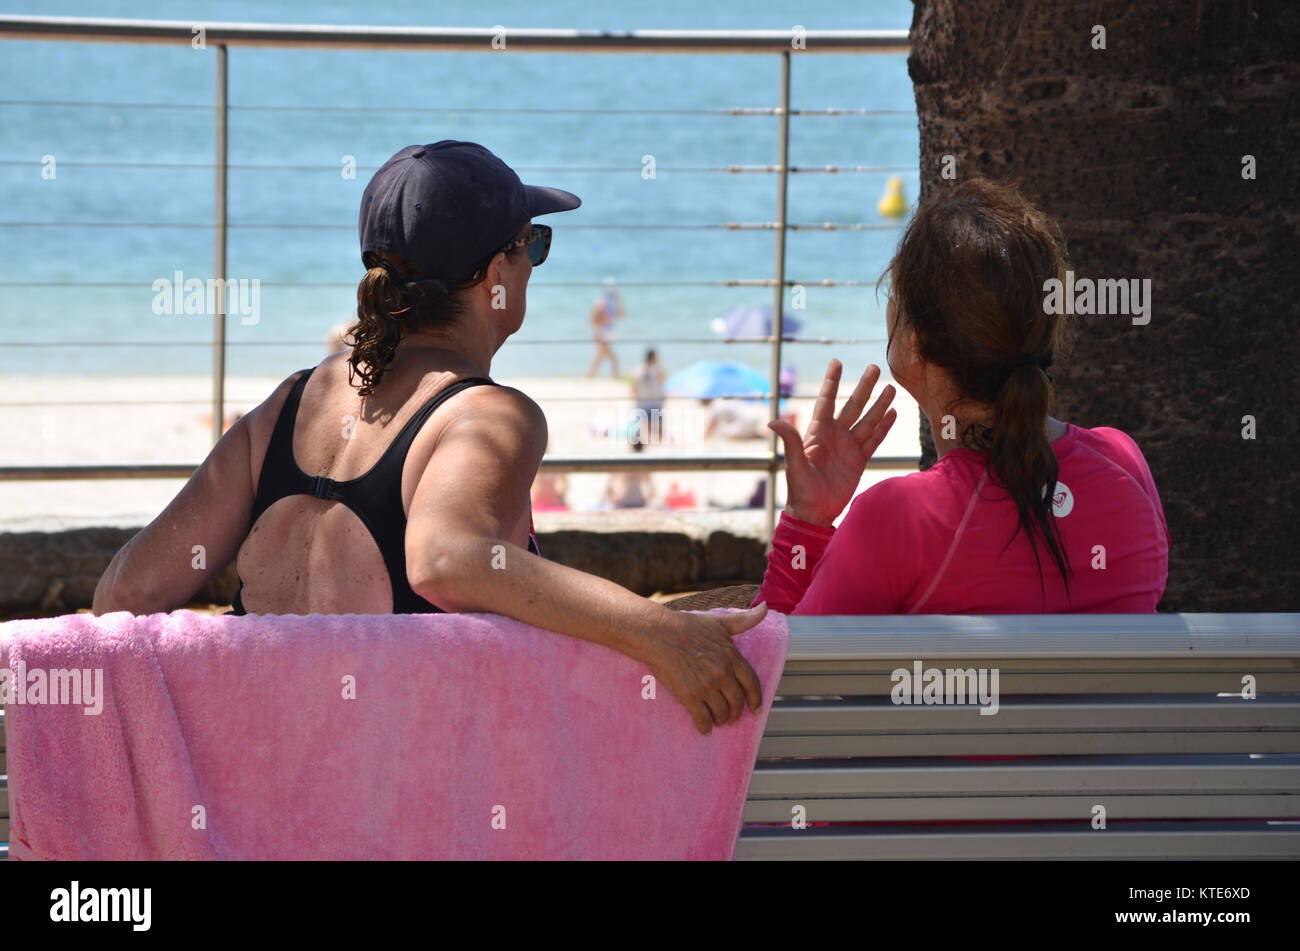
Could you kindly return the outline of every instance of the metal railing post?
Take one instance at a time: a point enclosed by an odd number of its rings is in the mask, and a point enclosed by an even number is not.
[[[781,360],[783,327],[788,174],[791,55],[789,49],[781,53],[781,76],[778,144],[779,164],[776,216],[776,232],[772,326],[771,377],[771,404],[770,417],[773,421],[779,417]],[[777,456],[778,436],[771,431],[769,443],[771,456],[765,495],[767,540],[771,541],[775,527],[775,481],[780,467]]]
[[[228,102],[228,52],[226,44],[217,44],[216,49],[216,67],[215,86],[214,255],[213,276],[218,288],[226,288],[227,225]],[[212,413],[212,441],[215,446],[224,433],[224,396],[226,341],[226,296],[223,292],[214,295],[216,310],[214,317]]]

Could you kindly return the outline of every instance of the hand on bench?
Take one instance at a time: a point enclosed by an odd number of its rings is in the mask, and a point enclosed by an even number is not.
[[[644,658],[652,673],[690,713],[701,733],[708,735],[714,725],[737,722],[747,702],[751,711],[756,713],[762,708],[762,689],[757,676],[750,665],[732,643],[731,638],[758,624],[766,614],[766,604],[761,604],[742,612],[716,615],[682,613],[674,615],[676,623],[652,644],[650,656]]]

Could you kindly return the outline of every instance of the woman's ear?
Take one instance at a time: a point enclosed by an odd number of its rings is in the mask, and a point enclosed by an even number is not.
[[[919,343],[915,328],[908,324],[900,329],[901,342],[904,348],[905,359],[909,365],[921,362]]]
[[[489,286],[493,284],[501,283],[502,272],[507,263],[508,259],[506,252],[497,252],[492,258],[489,263],[487,271],[487,282]]]
[[[494,299],[499,299],[509,285],[507,278],[507,270],[509,266],[508,256],[506,252],[497,252],[488,264],[481,287],[488,296],[490,304]],[[493,309],[503,309],[499,303]]]
[[[916,364],[920,363],[920,356],[917,336],[914,328],[909,324],[895,327],[887,346],[887,356],[890,369],[896,380],[903,376],[909,376]]]

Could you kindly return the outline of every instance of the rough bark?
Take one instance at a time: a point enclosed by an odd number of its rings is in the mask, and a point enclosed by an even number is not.
[[[909,73],[914,83],[920,125],[922,197],[943,186],[942,156],[955,156],[957,176],[1013,180],[1063,227],[1077,276],[1152,280],[1151,323],[1136,327],[1128,317],[1072,317],[1076,344],[1057,374],[1057,415],[1083,426],[1114,426],[1132,435],[1146,455],[1161,494],[1172,538],[1170,576],[1163,611],[1294,611],[1300,609],[1296,533],[1300,446],[1293,394],[1300,357],[1295,280],[1300,212],[1300,5],[1290,0],[1231,2],[1168,0],[1081,3],[1076,0],[915,0]],[[1243,416],[1255,418],[1258,438],[1243,440]],[[1242,178],[1246,154],[1257,162],[1255,180]],[[1094,25],[1105,26],[1105,50],[1094,48]],[[926,466],[934,458],[927,426],[922,422]]]

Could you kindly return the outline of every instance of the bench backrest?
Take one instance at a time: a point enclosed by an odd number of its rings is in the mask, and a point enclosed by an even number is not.
[[[1125,858],[1300,857],[1300,615],[1190,615],[792,617],[789,655],[751,782],[737,858]],[[951,703],[981,681],[990,694],[996,671],[997,713],[981,714],[977,703]]]
[[[751,783],[736,857],[750,859],[829,858],[1300,858],[1300,615],[1291,614],[973,617],[792,617],[789,653]],[[997,713],[981,715],[979,704],[926,703],[925,681],[933,669],[948,684],[979,687],[979,671],[988,697],[997,671]],[[3,713],[0,708],[0,859],[8,856],[9,818]],[[914,676],[921,669],[915,696],[899,670]]]

